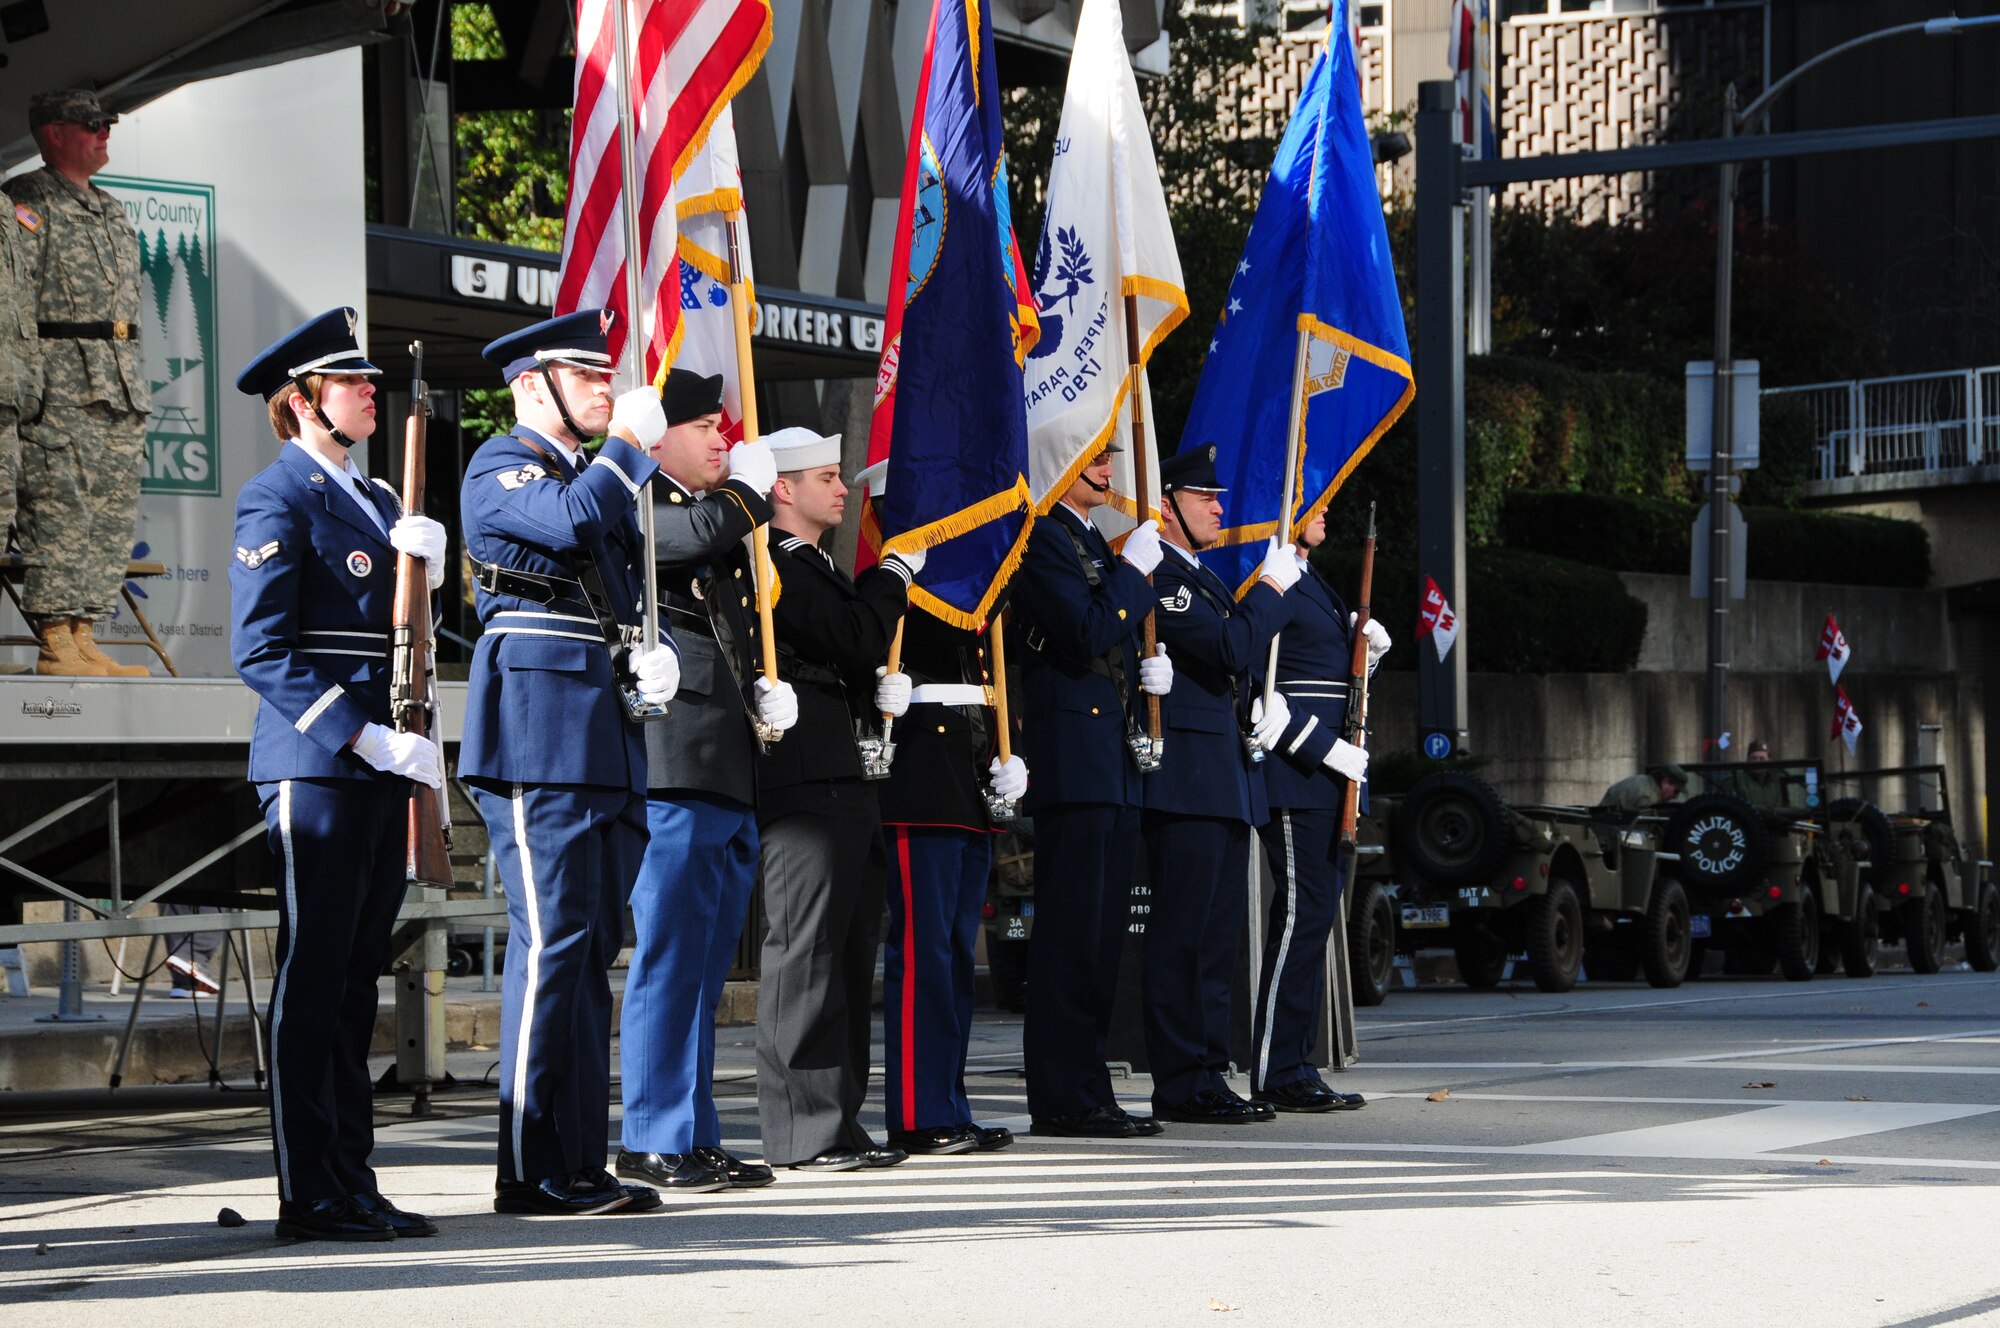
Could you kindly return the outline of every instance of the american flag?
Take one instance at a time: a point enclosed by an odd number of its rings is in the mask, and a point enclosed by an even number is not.
[[[682,335],[674,187],[730,98],[749,80],[771,39],[772,20],[768,0],[579,0],[569,203],[555,312],[603,306],[617,312],[609,346],[615,358],[622,356],[627,332],[634,327],[645,342],[645,372],[650,379],[672,360]],[[621,171],[616,94],[616,3],[626,5],[634,109],[640,285],[645,304],[635,319],[626,307],[626,248],[621,215]]]

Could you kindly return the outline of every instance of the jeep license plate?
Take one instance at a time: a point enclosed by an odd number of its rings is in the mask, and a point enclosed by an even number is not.
[[[1401,924],[1404,929],[1449,927],[1450,921],[1448,907],[1443,905],[1421,906],[1403,906],[1401,910]]]
[[[1709,939],[1712,935],[1712,918],[1706,914],[1695,914],[1690,917],[1690,939]]]

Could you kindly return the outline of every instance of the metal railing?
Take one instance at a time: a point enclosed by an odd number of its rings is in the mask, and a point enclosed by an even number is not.
[[[1791,395],[1803,398],[1814,420],[1816,481],[1833,481],[1862,475],[1932,473],[2000,460],[2000,365],[1965,370],[1768,389],[1765,396]]]

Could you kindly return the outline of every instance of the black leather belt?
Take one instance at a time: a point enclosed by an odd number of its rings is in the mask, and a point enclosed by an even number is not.
[[[121,319],[117,320],[84,322],[57,322],[47,321],[38,323],[38,332],[41,338],[131,341],[139,340],[139,325]]]
[[[589,611],[581,596],[582,587],[575,579],[534,573],[481,562],[475,580],[479,588],[492,595],[505,595],[544,605],[563,599],[574,600]]]
[[[706,614],[699,612],[662,600],[660,604],[661,611],[670,617],[674,630],[684,631],[713,640],[719,640],[712,622]]]

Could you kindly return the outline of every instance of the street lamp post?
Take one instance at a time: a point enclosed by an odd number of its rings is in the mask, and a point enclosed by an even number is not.
[[[1729,601],[1732,559],[1729,505],[1733,497],[1733,367],[1730,329],[1735,199],[1737,164],[1731,160],[1719,166],[1712,442],[1709,475],[1708,657],[1705,726],[1705,740],[1714,741],[1726,731],[1726,700],[1730,655]],[[1820,53],[1790,71],[1739,112],[1737,90],[1733,82],[1726,91],[1722,135],[1726,140],[1741,131],[1754,132],[1776,98],[1807,71],[1856,47],[1898,35],[1951,36],[1979,28],[2000,27],[2000,15],[1966,18],[1946,17],[1896,25],[1859,36]]]

